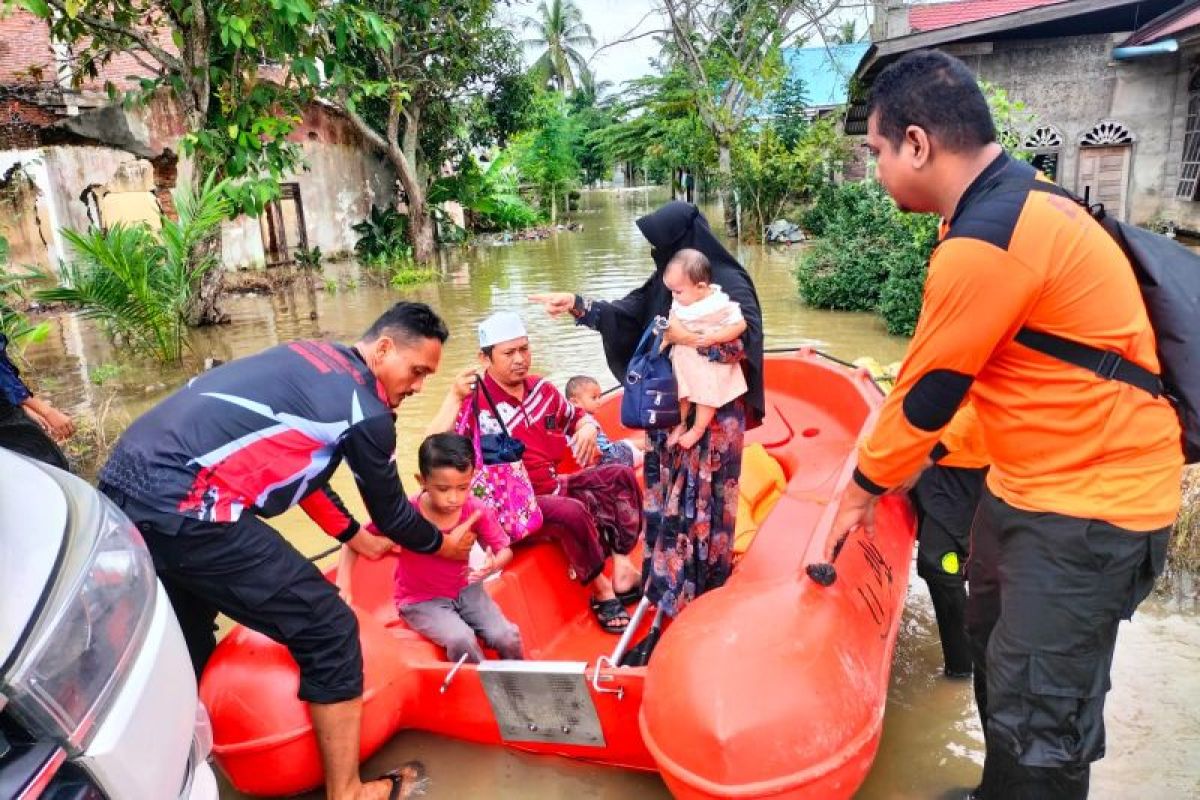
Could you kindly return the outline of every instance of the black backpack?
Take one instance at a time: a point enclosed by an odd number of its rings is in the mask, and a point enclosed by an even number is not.
[[[1106,379],[1120,380],[1145,390],[1156,397],[1165,395],[1176,409],[1182,426],[1182,444],[1186,463],[1200,462],[1200,257],[1170,238],[1108,216],[1102,204],[1093,204],[1054,184],[1035,180],[1032,189],[1068,198],[1085,208],[1122,248],[1133,267],[1157,341],[1157,348],[1162,374],[1158,375],[1114,353],[1051,334],[1022,327],[1015,338],[1021,344],[1063,361],[1089,370]]]

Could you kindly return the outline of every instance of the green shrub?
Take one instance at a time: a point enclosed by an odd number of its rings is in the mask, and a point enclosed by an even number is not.
[[[318,270],[322,267],[324,256],[319,246],[308,249],[302,248],[297,249],[294,256],[297,266],[303,269]]]
[[[878,309],[890,334],[910,336],[914,333],[921,306],[928,259],[937,241],[938,219],[936,215],[927,214],[917,215],[901,215],[899,221],[910,233],[909,239],[891,256],[892,264],[882,290]]]
[[[408,218],[391,207],[380,207],[372,205],[369,217],[352,226],[352,230],[359,234],[354,250],[360,261],[368,265],[385,265],[392,262],[408,259],[412,252],[407,236]]]
[[[929,215],[910,215],[901,213],[882,188],[875,182],[859,182],[827,187],[818,193],[817,200],[805,216],[805,227],[819,236],[818,240],[802,254],[797,273],[799,292],[805,302],[814,307],[839,310],[877,310],[882,314],[890,332],[911,335],[920,307],[926,262],[936,240],[937,219]]]
[[[0,334],[4,335],[8,342],[9,352],[13,357],[20,358],[26,346],[44,340],[49,332],[49,324],[45,322],[33,324],[21,309],[25,303],[24,277],[11,274],[8,270],[9,243],[0,235]]]
[[[395,288],[401,288],[412,285],[433,281],[439,276],[436,270],[418,267],[412,264],[401,264],[393,265],[390,271],[389,278],[390,285]]]

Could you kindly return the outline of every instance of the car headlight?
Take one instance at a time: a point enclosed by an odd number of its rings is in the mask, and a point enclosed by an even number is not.
[[[4,693],[9,697],[10,707],[31,730],[61,742],[72,755],[83,750],[114,689],[123,683],[143,642],[154,612],[157,584],[151,558],[137,529],[115,505],[80,482],[78,488],[64,485],[71,509],[67,545],[54,589],[34,633],[5,682]]]

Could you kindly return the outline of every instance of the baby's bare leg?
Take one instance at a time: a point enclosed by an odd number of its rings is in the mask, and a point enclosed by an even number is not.
[[[687,431],[687,420],[692,404],[687,398],[681,398],[679,402],[681,417],[681,422],[672,429],[668,437],[667,442],[667,447],[673,447]]]
[[[716,407],[699,404],[695,404],[695,419],[689,430],[678,438],[678,445],[684,449],[691,449],[702,437],[715,416]]]

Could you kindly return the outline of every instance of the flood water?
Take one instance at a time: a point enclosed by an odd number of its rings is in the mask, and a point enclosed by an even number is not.
[[[563,289],[597,297],[616,297],[642,283],[651,267],[648,250],[633,221],[665,199],[659,192],[585,192],[581,210],[572,217],[584,225],[583,231],[559,233],[546,240],[446,251],[443,281],[398,291],[369,284],[352,265],[327,266],[326,273],[343,287],[335,292],[299,286],[276,294],[230,298],[233,324],[196,335],[195,357],[235,358],[290,339],[321,336],[351,342],[395,299],[414,299],[431,303],[447,320],[452,330],[441,372],[399,410],[401,475],[414,473],[416,447],[453,374],[475,363],[475,324],[494,309],[514,309],[524,312],[534,350],[535,369],[560,383],[573,374],[589,373],[612,385],[596,335],[562,320],[551,320],[524,300],[529,293]],[[1120,635],[1108,707],[1109,755],[1094,768],[1092,798],[1183,798],[1200,796],[1200,709],[1190,702],[1200,695],[1200,634],[1195,603],[1159,598],[1148,603]],[[911,591],[897,650],[879,755],[859,798],[878,800],[930,798],[953,787],[974,785],[982,759],[982,739],[968,684],[943,680],[932,611],[919,579]],[[430,774],[430,798],[513,798],[589,800],[668,797],[655,775],[626,773],[548,757],[531,756],[409,732],[399,736],[366,764],[365,774],[377,774],[412,758],[423,760]],[[196,367],[172,370],[136,363],[117,351],[90,324],[67,317],[56,321],[51,339],[26,353],[40,387],[59,405],[82,416],[101,410],[107,432],[115,436],[128,421],[186,380]],[[907,341],[887,335],[875,315],[812,311],[799,303],[792,274],[798,251],[742,246],[737,252],[756,282],[763,305],[768,347],[812,345],[848,361],[866,354],[885,364],[901,358]],[[320,553],[331,544],[300,512],[278,518],[279,528],[306,554]],[[334,484],[358,514],[363,511],[347,474],[338,474]],[[227,787],[222,798],[243,797]]]

